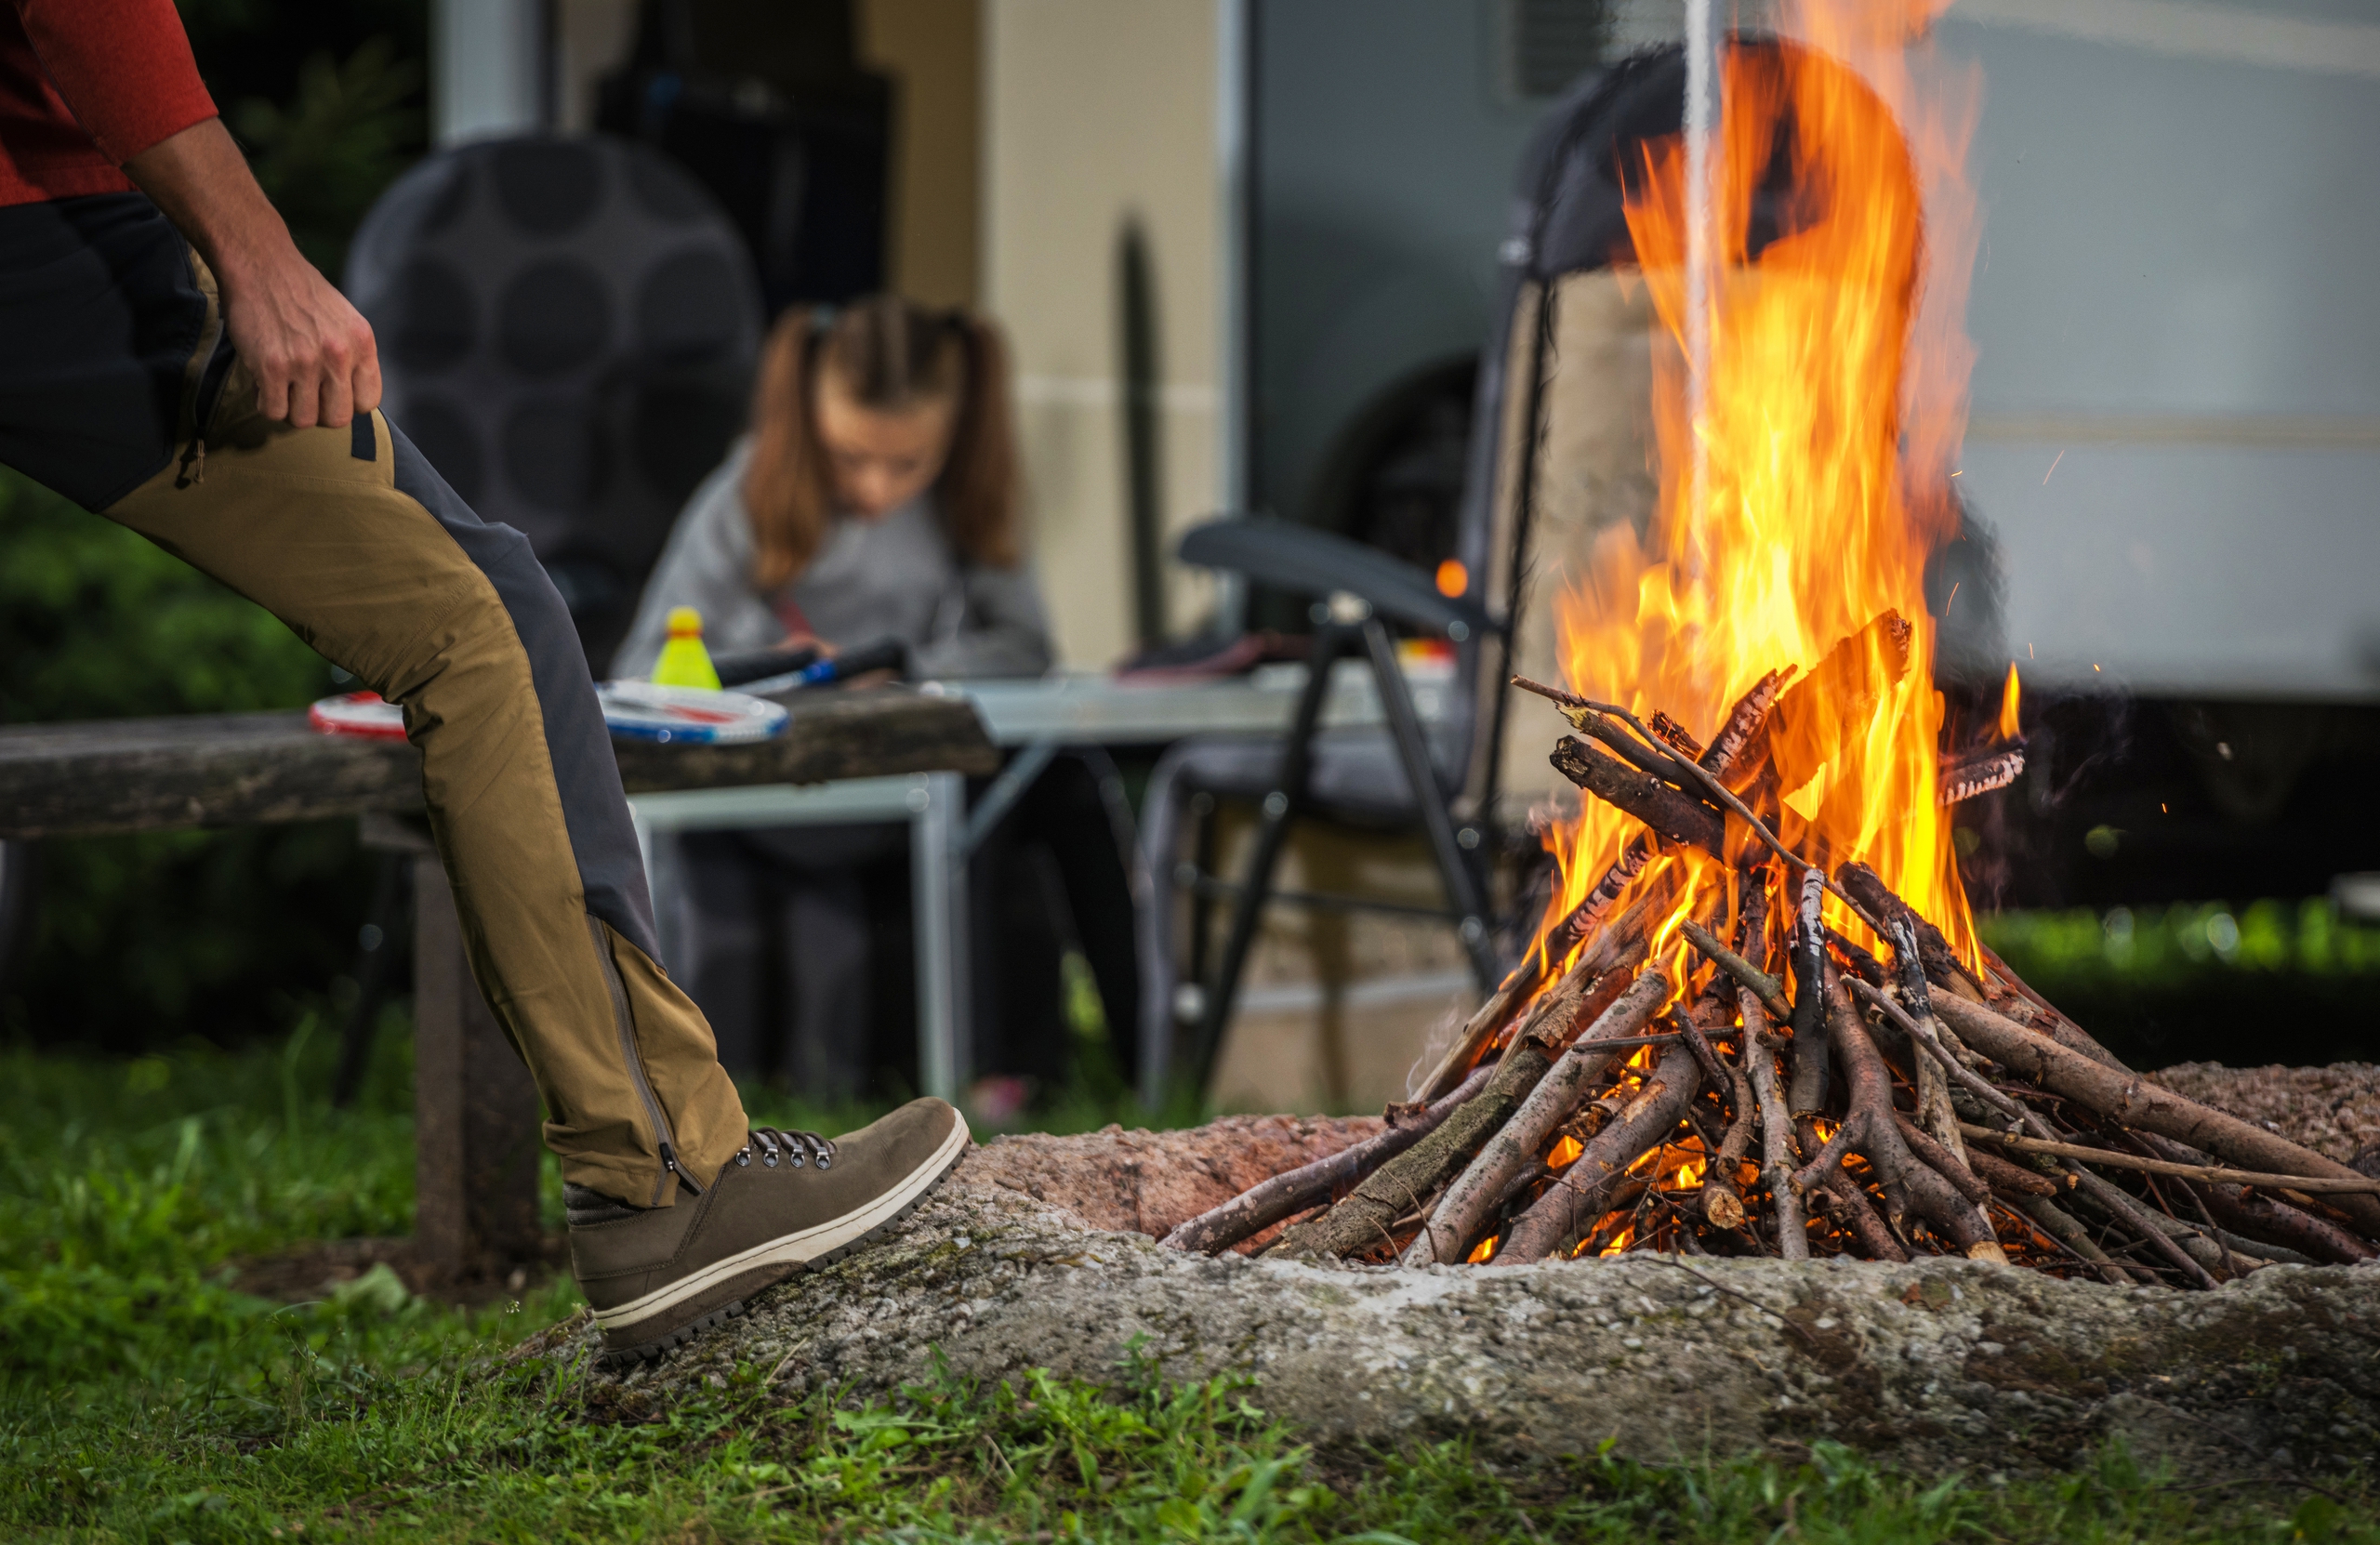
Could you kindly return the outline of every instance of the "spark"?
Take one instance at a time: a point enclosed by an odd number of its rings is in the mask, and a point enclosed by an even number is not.
[[[1962,582],[1954,582],[1952,590],[1946,600],[1944,613],[1946,616],[1950,605],[1954,603],[1956,595]]]
[[[2062,449],[2053,460],[2043,481],[2043,485],[2046,486],[2055,471],[2056,466],[2062,459],[2064,453]]]

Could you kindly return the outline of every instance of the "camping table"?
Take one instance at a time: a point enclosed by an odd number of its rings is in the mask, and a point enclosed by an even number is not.
[[[339,818],[364,818],[378,841],[416,852],[416,1252],[430,1269],[458,1274],[487,1259],[527,1260],[538,1248],[536,1093],[470,978],[444,873],[424,837],[403,835],[422,808],[418,755],[407,743],[317,734],[299,713],[266,713],[0,727],[0,839],[38,839]],[[731,797],[756,784],[794,795],[796,785],[826,783],[828,789],[994,772],[999,758],[967,700],[902,689],[811,693],[792,703],[789,728],[772,741],[731,747],[616,744],[623,780],[633,797],[694,789]]]
[[[1301,664],[1263,667],[1248,676],[1219,680],[1136,683],[1088,672],[1035,679],[925,683],[920,696],[972,705],[995,746],[1016,751],[970,812],[963,773],[945,771],[854,779],[810,788],[780,785],[681,789],[632,795],[630,802],[653,885],[664,958],[683,957],[678,901],[682,886],[673,845],[658,838],[689,830],[887,821],[909,823],[918,975],[920,1083],[932,1095],[955,1099],[969,1073],[967,864],[974,850],[1063,745],[1157,746],[1197,734],[1276,734],[1288,730],[1307,674]],[[1342,660],[1334,672],[1322,722],[1329,728],[1375,726],[1384,721],[1377,686],[1359,662]],[[1416,711],[1426,723],[1444,713],[1445,694],[1438,679],[1424,675],[1413,681]],[[777,700],[799,705],[797,693]]]

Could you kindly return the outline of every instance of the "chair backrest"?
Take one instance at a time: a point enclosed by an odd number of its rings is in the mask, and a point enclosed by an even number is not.
[[[344,285],[380,339],[388,414],[481,517],[522,530],[564,594],[592,662],[606,662],[683,500],[721,459],[741,425],[764,319],[749,258],[736,231],[702,187],[661,153],[623,139],[537,137],[476,142],[433,155],[399,178],[368,213],[351,247]]]
[[[1501,634],[1464,650],[1456,677],[1469,718],[1462,810],[1509,827],[1560,780],[1542,764],[1553,724],[1509,709],[1511,673],[1559,678],[1550,597],[1567,560],[1583,558],[1594,534],[1621,519],[1643,523],[1657,492],[1646,464],[1654,324],[1638,285],[1631,295],[1611,271],[1633,259],[1620,178],[1640,164],[1646,141],[1683,132],[1684,50],[1671,45],[1637,54],[1581,84],[1550,112],[1522,157],[1513,226],[1502,247],[1496,324],[1479,369],[1456,554],[1503,624]]]

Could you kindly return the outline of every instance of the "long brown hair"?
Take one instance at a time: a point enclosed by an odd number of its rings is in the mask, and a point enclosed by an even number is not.
[[[832,310],[795,309],[776,323],[764,348],[753,398],[753,442],[743,489],[756,543],[755,580],[771,591],[801,574],[817,552],[832,509],[831,480],[815,417],[815,391],[821,370],[828,370],[860,405],[877,411],[903,411],[926,403],[957,399],[957,411],[949,454],[933,487],[939,515],[955,547],[971,562],[1006,568],[1019,561],[1016,455],[1005,348],[992,324],[963,310],[932,310],[895,297],[878,295]]]

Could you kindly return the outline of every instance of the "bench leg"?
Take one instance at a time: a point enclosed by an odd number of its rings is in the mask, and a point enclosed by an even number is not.
[[[502,1264],[533,1261],[539,1254],[539,1098],[526,1068],[509,1042],[469,971],[453,897],[439,859],[431,854],[415,859],[416,918],[416,1252],[423,1265],[451,1281]]]

